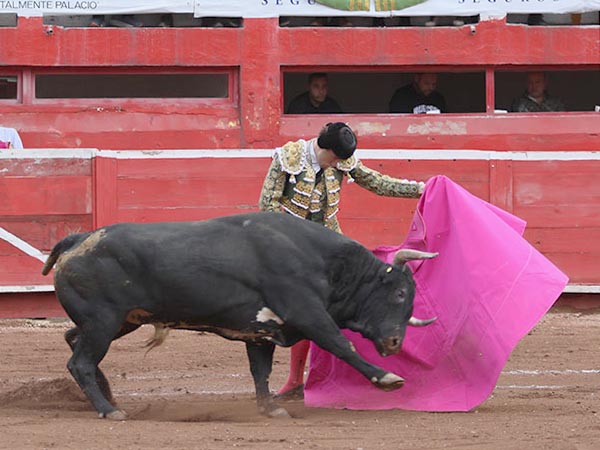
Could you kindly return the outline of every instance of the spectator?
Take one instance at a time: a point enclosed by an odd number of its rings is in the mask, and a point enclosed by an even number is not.
[[[430,16],[426,22],[425,21],[425,26],[429,27],[440,26],[463,26],[465,23],[465,18],[457,16]]]
[[[547,75],[542,72],[529,72],[527,78],[527,90],[519,97],[513,101],[511,108],[511,112],[541,112],[564,111],[566,110],[564,103],[558,98],[550,96],[547,91],[548,81]]]
[[[392,113],[416,113],[414,114],[433,112],[446,112],[446,103],[443,95],[436,90],[437,84],[437,74],[433,73],[420,73],[415,75],[412,83],[404,86],[396,90],[391,99],[389,105],[389,111]]]
[[[527,19],[527,23],[528,25],[537,26],[541,26],[546,25],[548,24],[544,21],[543,14],[529,14]]]
[[[10,128],[0,127],[0,148],[6,148],[23,149],[23,145],[20,137],[18,133],[14,128]]]
[[[90,27],[118,27],[122,28],[141,27],[172,27],[174,24],[174,14],[143,14],[141,15],[94,15],[88,25]]]
[[[242,22],[241,19],[237,18],[213,17],[202,17],[202,27],[221,28],[225,27],[226,28],[238,28],[242,26]]]
[[[113,16],[109,15],[94,15],[88,26],[91,27],[105,27],[109,26],[120,27],[143,27],[144,23],[134,15],[117,15]]]
[[[358,185],[379,195],[394,197],[417,198],[422,194],[425,183],[394,178],[380,173],[363,165],[354,155],[357,143],[356,134],[344,123],[327,123],[316,138],[289,142],[276,150],[270,167],[265,178],[259,201],[259,208],[263,211],[268,211],[288,213],[305,220],[311,220],[337,232],[342,233],[337,218],[342,180],[346,177],[355,181]],[[289,379],[279,391],[280,397],[290,399],[303,396],[303,374],[309,347],[309,341],[302,341],[292,346]]]
[[[328,96],[328,75],[325,73],[311,73],[308,79],[308,90],[294,98],[290,103],[287,110],[287,114],[314,114],[337,113],[342,113],[340,106],[334,99]]]

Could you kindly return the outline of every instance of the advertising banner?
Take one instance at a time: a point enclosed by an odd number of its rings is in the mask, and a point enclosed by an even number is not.
[[[484,16],[503,16],[509,13],[580,13],[600,10],[600,0],[197,0],[195,15],[200,16],[250,17],[305,16],[376,16],[380,17],[395,16],[466,16],[482,14]]]
[[[193,13],[196,1],[191,0],[0,0],[0,14],[15,13],[20,16],[63,15],[89,15],[118,14],[165,13]]]

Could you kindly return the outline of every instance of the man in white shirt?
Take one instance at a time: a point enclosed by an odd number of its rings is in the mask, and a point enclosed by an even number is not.
[[[3,142],[7,144],[7,148],[19,149],[23,149],[23,145],[20,137],[16,129],[12,128],[0,127],[0,142]]]

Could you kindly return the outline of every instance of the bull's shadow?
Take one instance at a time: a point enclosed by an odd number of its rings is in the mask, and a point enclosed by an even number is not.
[[[41,273],[48,274],[55,265],[55,289],[59,301],[76,326],[64,335],[73,352],[67,367],[100,416],[118,420],[126,418],[126,414],[115,406],[107,379],[98,367],[112,342],[146,324],[154,324],[155,334],[150,347],[162,344],[171,328],[213,332],[228,339],[244,341],[255,386],[259,411],[269,416],[287,416],[288,412],[273,401],[268,385],[275,345],[290,346],[302,339],[309,339],[354,367],[377,387],[386,390],[399,389],[404,383],[403,378],[363,360],[339,330],[347,327],[371,340],[382,356],[400,352],[407,325],[422,326],[434,321],[412,318],[415,287],[411,271],[404,263],[408,260],[432,258],[437,254],[406,250],[398,251],[392,265],[382,262],[359,243],[317,224],[285,214],[261,212],[224,217],[200,222],[137,224],[115,224],[89,233],[69,235],[54,247]]]

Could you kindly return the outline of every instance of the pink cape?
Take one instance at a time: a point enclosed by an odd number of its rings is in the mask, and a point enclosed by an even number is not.
[[[350,366],[311,343],[310,371],[305,386],[305,405],[313,407],[360,409],[401,409],[425,411],[468,411],[483,402],[492,392],[502,369],[517,342],[530,331],[560,295],[568,280],[566,276],[522,237],[525,226],[524,221],[474,196],[444,176],[430,179],[418,206],[407,239],[403,245],[394,247],[379,247],[373,251],[382,260],[391,262],[394,252],[402,247],[440,253],[436,259],[410,262],[417,288],[414,304],[414,316],[423,319],[437,316],[437,321],[424,328],[408,327],[401,353],[388,357],[380,357],[372,343],[353,332],[344,330],[362,356],[375,364],[403,377],[407,381],[401,389],[390,392],[381,391]]]

